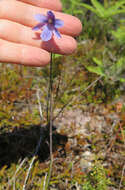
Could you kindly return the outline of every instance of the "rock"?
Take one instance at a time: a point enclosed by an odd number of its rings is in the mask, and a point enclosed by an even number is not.
[[[89,172],[91,169],[93,165],[93,161],[95,160],[95,155],[89,151],[85,151],[82,155],[82,157],[80,161],[80,166],[83,172]]]

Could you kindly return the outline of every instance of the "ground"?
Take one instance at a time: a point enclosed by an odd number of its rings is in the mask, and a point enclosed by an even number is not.
[[[77,52],[73,56],[67,57],[63,56],[54,58],[54,70],[53,74],[54,80],[54,87],[53,91],[54,101],[54,113],[53,134],[53,154],[54,158],[50,188],[52,190],[79,190],[123,190],[125,183],[124,171],[125,165],[125,116],[124,112],[125,106],[125,98],[123,90],[118,90],[118,84],[105,84],[103,79],[99,79],[96,74],[89,73],[83,63],[90,59],[85,56],[88,52],[87,48],[92,49],[92,45],[83,43],[79,47]],[[1,64],[0,70],[1,74],[0,78],[1,82],[0,89],[1,89],[0,100],[0,158],[0,189],[20,189],[23,185],[26,174],[34,152],[39,141],[40,136],[42,136],[41,146],[34,162],[28,182],[27,189],[42,189],[49,166],[50,159],[49,154],[49,130],[46,119],[46,108],[48,76],[48,68],[30,68],[21,66],[5,64]],[[38,91],[44,118],[41,120],[39,114],[38,97],[37,95]],[[58,115],[59,111],[64,106],[62,113]],[[91,85],[89,84],[98,79],[99,80]],[[21,161],[24,160],[24,164],[20,166]],[[84,48],[84,55],[80,56]],[[16,171],[19,166],[19,172]]]

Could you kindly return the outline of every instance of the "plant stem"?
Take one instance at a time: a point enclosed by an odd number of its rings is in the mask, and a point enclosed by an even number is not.
[[[53,119],[53,92],[52,94],[53,88],[53,57],[51,52],[51,56],[50,69],[49,88],[48,93],[49,91],[48,99],[49,97],[48,101],[49,109],[49,120],[48,118],[49,123],[49,127],[50,133],[49,132],[50,136],[50,164],[48,174],[47,181],[45,186],[45,190],[47,190],[49,185],[52,171],[53,160],[53,156],[52,151],[53,151],[52,148],[52,135]]]
[[[52,93],[53,89],[53,61],[52,54],[51,52],[51,57],[50,72],[50,156],[52,159],[52,134],[53,120],[53,91]]]
[[[49,121],[49,114],[50,100],[50,81],[48,87],[47,101],[46,115],[47,119],[47,124]],[[50,80],[50,77],[49,78]]]

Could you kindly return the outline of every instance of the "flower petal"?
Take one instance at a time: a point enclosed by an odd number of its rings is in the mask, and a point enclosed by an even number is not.
[[[37,14],[34,16],[37,21],[42,23],[46,23],[47,21],[47,17],[45,15],[41,14]]]
[[[54,23],[55,28],[58,28],[63,26],[64,25],[64,21],[63,21],[59,19],[55,19],[55,25]]]
[[[32,30],[38,30],[42,28],[45,24],[44,23],[41,23],[37,24],[34,28],[33,26]]]
[[[52,30],[46,25],[45,25],[43,30],[40,36],[43,41],[49,41],[52,37]]]
[[[47,14],[48,19],[50,19],[55,20],[55,16],[53,12],[52,11],[48,11]]]
[[[58,38],[61,38],[60,32],[55,28],[53,31],[54,35]]]

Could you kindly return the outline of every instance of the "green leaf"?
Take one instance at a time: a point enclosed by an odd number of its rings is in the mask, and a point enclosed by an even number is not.
[[[119,59],[116,64],[117,68],[121,68],[125,67],[125,58],[123,57]]]
[[[96,14],[97,14],[99,13],[95,10],[97,9],[95,9],[91,6],[84,3],[82,3],[82,6],[86,8]]]
[[[111,31],[112,35],[118,40],[118,42],[122,44],[125,43],[125,27],[124,26],[119,28],[118,27],[117,31]]]
[[[110,8],[114,9],[117,9],[121,7],[121,6],[125,4],[125,0],[122,0],[117,2],[116,1],[115,5],[114,5]]]
[[[121,71],[125,70],[125,58],[123,57],[121,58],[115,63],[110,67],[110,71],[115,74],[115,75],[119,77],[119,75],[123,72]]]
[[[124,24],[125,23],[125,19],[123,19],[119,21],[121,22],[119,23]]]
[[[89,69],[87,70],[93,73],[96,73],[98,75],[105,76],[105,73],[104,73],[102,68],[100,67],[88,66],[85,68]]]
[[[75,14],[83,14],[83,10],[75,10]]]
[[[125,13],[125,10],[124,9],[120,10],[117,10],[115,11],[110,8],[110,9],[107,10],[107,13],[106,11],[104,17],[107,18],[118,14]]]
[[[54,54],[54,57],[55,59],[62,56],[63,55],[58,54]]]
[[[103,6],[100,4],[102,3],[100,3],[96,0],[91,0],[92,3],[98,12],[100,16],[100,17],[104,17],[104,14],[105,10]]]
[[[120,78],[119,81],[123,83],[125,82],[125,79],[124,78]]]
[[[125,0],[121,0],[121,1],[116,2],[113,6],[109,7],[105,13],[105,17],[109,17],[113,16],[117,14],[124,13],[125,11],[124,9],[119,9],[124,3],[125,5]]]
[[[99,60],[95,57],[93,57],[93,60],[97,65],[102,66],[103,63],[101,63],[103,62]]]

